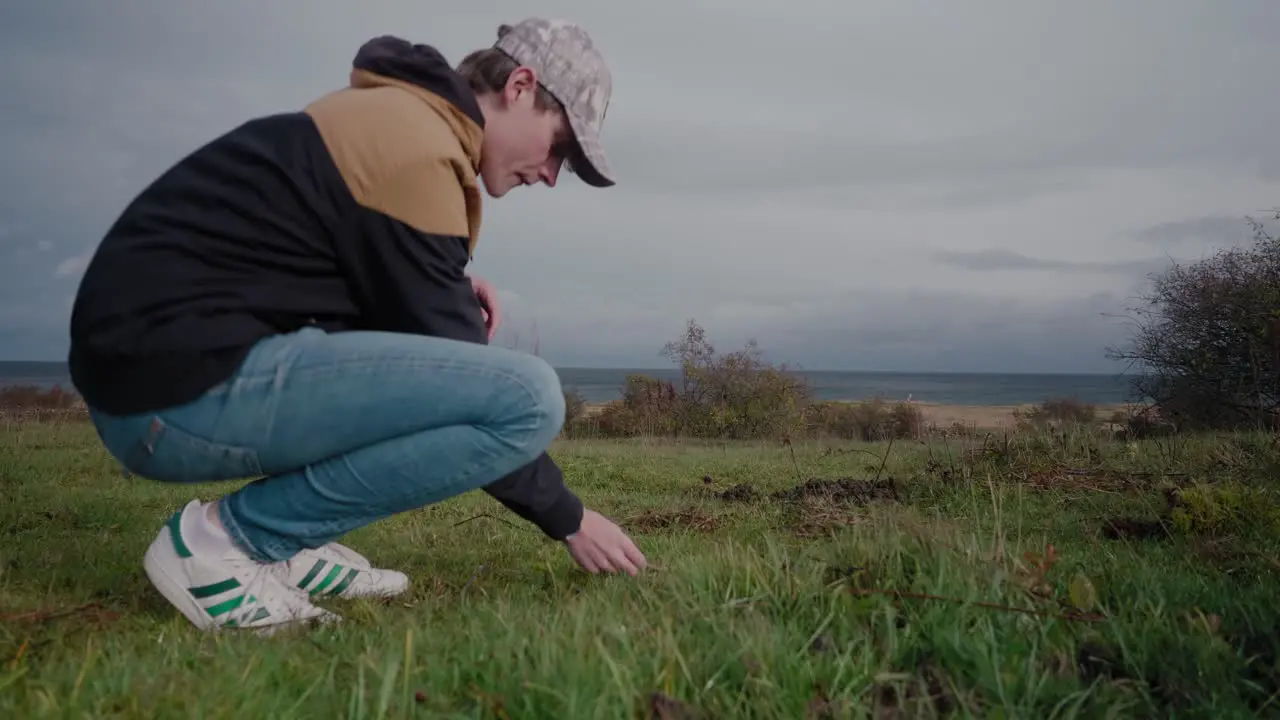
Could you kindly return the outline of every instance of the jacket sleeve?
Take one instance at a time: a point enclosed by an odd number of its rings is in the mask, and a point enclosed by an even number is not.
[[[354,236],[339,241],[349,281],[372,329],[425,335],[483,344],[488,342],[480,307],[465,269],[469,259],[467,236],[447,231],[433,232],[422,221],[412,224],[398,218],[395,202],[382,204],[381,208],[362,207]],[[579,529],[583,509],[581,501],[564,485],[562,472],[545,452],[534,461],[485,487],[485,491],[519,516],[539,527],[548,536],[559,541]],[[423,183],[423,192],[447,192],[450,188],[445,179],[428,176],[417,180]],[[461,192],[456,183],[459,215],[465,213]],[[409,192],[397,191],[392,196],[409,196]]]
[[[513,512],[536,525],[549,537],[560,541],[577,531],[581,523],[584,508],[581,500],[564,485],[562,472],[547,453],[543,452],[537,459],[512,473],[485,487],[485,491]]]

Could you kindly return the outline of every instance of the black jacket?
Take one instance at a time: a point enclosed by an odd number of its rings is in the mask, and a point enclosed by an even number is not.
[[[484,120],[474,94],[435,49],[384,36],[364,45],[355,58],[349,87],[328,94],[300,111],[254,119],[211,141],[174,165],[132,201],[106,234],[86,270],[72,310],[69,362],[72,380],[89,405],[102,412],[119,415],[157,411],[193,400],[235,372],[252,345],[266,337],[313,325],[331,332],[377,330],[422,334],[480,343],[488,339],[466,270],[476,243],[481,211],[477,175]],[[560,471],[546,454],[485,490],[554,538],[577,531],[583,509],[579,500],[565,487]]]

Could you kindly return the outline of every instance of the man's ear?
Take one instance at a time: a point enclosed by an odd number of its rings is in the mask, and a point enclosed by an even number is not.
[[[537,76],[534,70],[526,66],[518,66],[509,76],[504,87],[504,99],[508,105],[516,102],[524,95],[536,92],[537,86]]]

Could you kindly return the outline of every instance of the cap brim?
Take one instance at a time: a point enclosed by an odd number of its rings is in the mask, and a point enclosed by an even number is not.
[[[590,126],[570,113],[566,113],[580,153],[571,161],[571,170],[587,184],[594,187],[609,187],[616,184],[616,179],[606,157],[598,135]]]

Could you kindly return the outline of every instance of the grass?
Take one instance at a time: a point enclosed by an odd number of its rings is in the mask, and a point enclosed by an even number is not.
[[[564,441],[552,450],[585,501],[630,529],[654,567],[640,578],[586,576],[560,548],[479,492],[361,529],[343,540],[381,565],[401,568],[415,581],[409,595],[390,602],[330,602],[347,620],[336,628],[261,637],[197,632],[148,585],[140,556],[168,514],[192,496],[213,498],[235,485],[174,487],[123,476],[84,422],[0,423],[0,717],[661,717],[1249,717],[1280,712],[1280,560],[1279,452],[1270,438],[1244,435],[1116,443],[1087,432],[895,444],[708,444],[643,441]],[[812,478],[852,481],[773,497]]]

